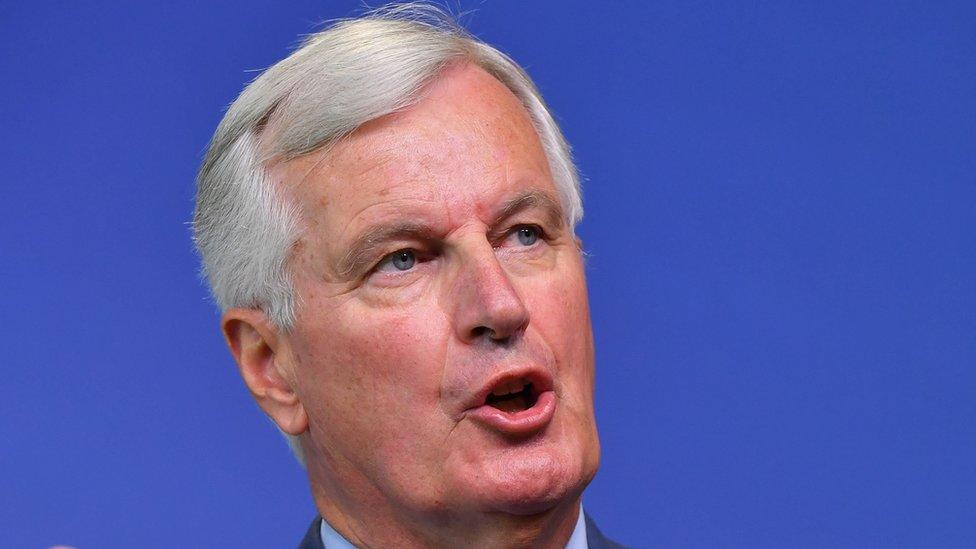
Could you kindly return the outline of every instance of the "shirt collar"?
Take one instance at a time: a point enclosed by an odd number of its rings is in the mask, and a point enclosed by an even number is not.
[[[323,518],[320,524],[320,534],[325,549],[356,549],[353,545],[341,535],[332,528],[327,521]],[[580,507],[576,524],[573,532],[564,549],[588,549],[585,521],[582,507]]]
[[[588,549],[587,535],[584,514],[581,506],[580,505],[577,521],[573,532],[564,549]]]

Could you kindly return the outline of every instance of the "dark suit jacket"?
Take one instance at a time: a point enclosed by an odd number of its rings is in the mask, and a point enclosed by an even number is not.
[[[626,547],[621,545],[606,538],[603,535],[589,516],[584,514],[586,525],[588,549],[626,549]],[[320,531],[321,517],[316,517],[299,545],[298,549],[324,549]]]

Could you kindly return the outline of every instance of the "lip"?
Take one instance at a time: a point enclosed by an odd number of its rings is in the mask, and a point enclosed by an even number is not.
[[[556,406],[556,397],[551,376],[543,370],[528,368],[528,369],[508,371],[495,376],[477,393],[473,397],[464,413],[464,417],[471,419],[495,431],[511,436],[525,436],[536,432],[548,425],[554,414]],[[506,412],[485,403],[488,396],[497,385],[515,379],[524,379],[532,384],[535,397],[535,404],[528,409],[516,412]]]

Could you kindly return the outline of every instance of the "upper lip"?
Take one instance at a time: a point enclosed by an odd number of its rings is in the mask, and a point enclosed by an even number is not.
[[[525,366],[500,371],[491,377],[465,404],[464,411],[479,407],[485,404],[488,396],[498,385],[514,380],[523,379],[532,385],[532,391],[534,398],[542,393],[553,389],[553,377],[544,369],[533,366]]]

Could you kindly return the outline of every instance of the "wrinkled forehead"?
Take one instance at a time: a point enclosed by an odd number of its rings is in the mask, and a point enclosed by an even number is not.
[[[535,129],[521,102],[500,82],[476,66],[464,65],[449,69],[425,89],[421,100],[407,109],[370,121],[330,147],[278,164],[272,168],[272,179],[293,202],[307,222],[317,224],[330,219],[342,224],[371,206],[418,198],[445,199],[444,193],[450,194],[454,205],[473,204],[478,198],[486,199],[485,191],[516,192],[521,184],[552,186],[548,163]]]

